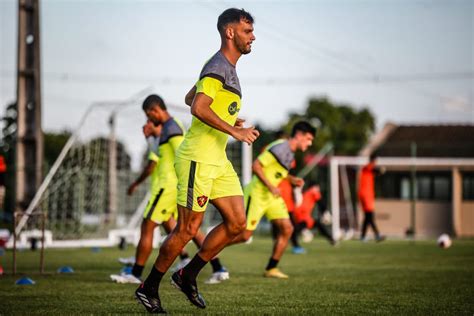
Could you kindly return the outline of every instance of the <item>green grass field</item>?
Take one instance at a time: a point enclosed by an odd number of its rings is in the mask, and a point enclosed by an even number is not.
[[[371,243],[363,244],[357,241],[348,241],[334,248],[321,239],[306,245],[309,254],[303,255],[294,255],[287,251],[279,267],[291,276],[289,280],[264,279],[262,275],[270,252],[271,242],[269,238],[260,237],[249,245],[238,245],[225,250],[220,257],[231,272],[231,279],[219,285],[206,285],[202,282],[210,273],[210,267],[206,267],[200,277],[199,287],[208,304],[208,309],[199,310],[188,303],[184,296],[169,284],[167,275],[161,287],[162,303],[169,314],[307,315],[360,314],[421,315],[445,314],[454,315],[474,315],[474,240],[455,240],[452,248],[445,250],[439,249],[433,241],[418,241],[414,244],[406,241],[389,241],[379,244]],[[117,257],[133,255],[133,250],[131,246],[125,251],[114,249],[104,249],[94,254],[90,249],[72,250],[46,250],[46,269],[49,275],[41,276],[37,274],[39,253],[24,251],[19,254],[18,270],[35,280],[37,285],[29,286],[13,285],[20,276],[4,275],[0,277],[0,314],[146,314],[145,309],[134,301],[133,292],[136,286],[115,284],[109,281],[109,274],[120,272],[121,267],[117,261]],[[55,273],[57,267],[69,265],[75,269],[75,275],[59,275]],[[0,258],[6,273],[11,271],[11,251]],[[151,266],[151,260],[145,270],[147,274]]]

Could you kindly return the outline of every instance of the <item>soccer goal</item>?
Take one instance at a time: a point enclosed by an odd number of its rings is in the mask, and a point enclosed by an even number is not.
[[[142,127],[146,119],[141,107],[142,100],[151,92],[147,89],[126,100],[118,101],[94,103],[86,111],[42,183],[26,211],[21,214],[16,214],[17,222],[15,229],[18,247],[28,247],[32,239],[43,240],[46,247],[99,247],[114,246],[124,241],[136,244],[139,239],[139,228],[148,198],[149,183],[143,183],[132,196],[127,196],[127,188],[137,177],[146,161],[147,145],[142,133]],[[247,183],[250,179],[252,158],[251,147],[245,144],[230,141],[227,150],[228,157],[232,162],[243,183]],[[191,115],[188,107],[167,104],[169,112],[189,127]],[[219,219],[214,209],[207,211],[205,225],[212,225]],[[39,222],[43,217],[34,214],[45,213],[45,223]],[[7,246],[13,247],[13,239]],[[159,237],[154,240],[156,246]],[[43,234],[41,227],[45,225]]]
[[[451,203],[451,214],[452,218],[448,219],[453,223],[454,232],[458,229],[461,220],[459,211],[462,197],[462,184],[460,175],[462,170],[474,170],[474,159],[456,158],[431,158],[415,157],[411,158],[403,157],[381,157],[376,160],[377,167],[384,167],[387,172],[392,171],[403,171],[412,175],[412,179],[407,179],[403,186],[404,194],[411,200],[410,205],[410,219],[407,225],[407,232],[414,236],[416,224],[415,214],[417,207],[418,190],[416,172],[441,171],[451,174],[452,184],[450,189],[449,183],[446,187],[446,190],[451,190],[452,199],[446,203]],[[357,176],[348,177],[348,170],[359,168],[368,163],[368,158],[358,156],[354,157],[338,156],[333,156],[330,160],[330,201],[332,216],[332,233],[335,238],[343,238],[349,232],[349,237],[352,237],[351,233],[357,228],[357,219],[355,211],[357,207],[357,198],[350,194],[357,190],[351,190],[350,187],[356,188]]]

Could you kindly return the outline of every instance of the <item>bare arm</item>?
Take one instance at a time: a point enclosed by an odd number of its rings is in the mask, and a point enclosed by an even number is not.
[[[221,119],[215,113],[210,107],[213,101],[213,99],[203,93],[197,93],[195,96],[191,106],[191,113],[204,123],[229,135],[240,141],[246,142],[249,145],[253,143],[259,135],[259,132],[253,127],[245,128],[241,128],[232,126]]]
[[[287,177],[290,182],[293,186],[299,187],[303,187],[304,183],[304,181],[303,179],[292,175],[288,175]]]
[[[196,86],[193,86],[187,94],[186,93],[185,100],[185,104],[189,106],[191,106],[193,101],[196,94]]]
[[[270,191],[273,195],[278,196],[282,195],[281,194],[279,189],[273,185],[269,181],[264,174],[263,169],[261,162],[257,159],[253,161],[252,167],[252,171]]]
[[[140,175],[129,187],[127,191],[127,195],[132,195],[138,186],[152,173],[156,165],[156,162],[152,160],[148,160],[148,164],[145,167]]]

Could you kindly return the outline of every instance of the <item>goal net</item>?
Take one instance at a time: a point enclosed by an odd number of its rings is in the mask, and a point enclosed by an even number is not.
[[[146,162],[147,143],[142,133],[142,127],[146,119],[140,105],[146,94],[141,93],[128,100],[118,102],[96,103],[89,108],[66,144],[57,160],[48,173],[25,214],[18,214],[17,219],[16,232],[19,237],[19,247],[27,247],[28,238],[35,237],[40,238],[40,217],[27,215],[44,212],[46,216],[46,228],[47,236],[45,246],[52,247],[108,246],[117,245],[122,237],[133,244],[138,242],[140,225],[144,208],[148,200],[149,181],[140,185],[132,196],[127,196],[127,188],[138,176]],[[232,162],[243,183],[248,182],[251,163],[251,148],[244,144],[230,140],[227,150],[228,157]],[[189,127],[191,116],[187,107],[168,105],[169,112]],[[221,220],[215,209],[211,207],[206,214],[204,225],[211,226]]]

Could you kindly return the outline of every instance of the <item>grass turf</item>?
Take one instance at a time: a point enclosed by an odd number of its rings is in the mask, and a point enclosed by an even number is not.
[[[220,257],[231,273],[231,279],[218,285],[204,285],[203,280],[211,274],[210,267],[205,267],[200,277],[199,287],[208,304],[206,310],[199,310],[187,302],[184,296],[169,284],[169,273],[165,277],[160,290],[164,308],[171,314],[307,315],[360,314],[421,315],[474,315],[474,240],[456,240],[451,248],[446,250],[439,249],[433,241],[418,241],[414,243],[403,241],[388,241],[379,244],[354,241],[343,242],[339,247],[331,247],[321,239],[305,245],[308,251],[307,255],[294,255],[287,251],[280,264],[281,270],[290,275],[290,280],[264,279],[262,275],[272,246],[269,238],[259,237],[252,244],[234,246],[225,250]],[[125,251],[114,249],[103,249],[96,253],[89,249],[61,250],[46,250],[46,271],[52,273],[42,276],[37,274],[39,258],[39,252],[23,251],[18,254],[18,272],[33,278],[36,284],[31,286],[13,285],[20,276],[4,275],[0,277],[0,314],[146,314],[145,309],[136,303],[132,295],[137,285],[114,284],[109,279],[109,274],[121,272],[116,258],[132,255],[134,250],[130,247]],[[11,250],[0,258],[6,273],[11,271]],[[71,265],[75,271],[73,275],[56,274],[57,267]],[[156,255],[155,250],[145,270],[146,276]]]

